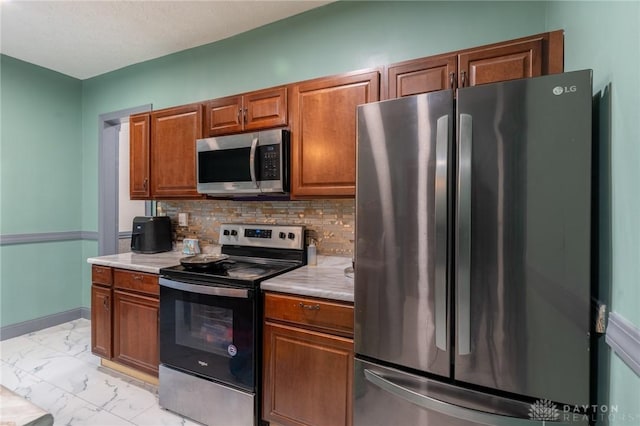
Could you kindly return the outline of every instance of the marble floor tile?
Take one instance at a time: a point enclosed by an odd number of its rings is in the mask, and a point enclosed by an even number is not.
[[[196,426],[195,422],[160,408],[155,387],[111,373],[99,365],[101,360],[90,352],[90,321],[80,319],[0,342],[0,384],[54,415],[54,425],[82,426],[87,425],[95,426],[146,425],[171,426],[175,425]]]

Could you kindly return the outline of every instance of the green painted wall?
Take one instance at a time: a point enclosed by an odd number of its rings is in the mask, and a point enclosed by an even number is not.
[[[565,70],[589,68],[594,69],[594,91],[602,91],[610,85],[610,94],[605,101],[611,105],[611,121],[600,131],[611,143],[602,149],[610,155],[610,164],[604,164],[603,170],[610,171],[600,179],[605,183],[602,209],[601,276],[603,298],[610,299],[610,309],[631,321],[636,327],[640,327],[640,261],[640,221],[640,197],[637,189],[640,178],[640,130],[638,123],[640,111],[640,2],[560,2],[549,3],[547,23],[548,28],[565,28]],[[611,415],[610,425],[640,425],[640,378],[606,348],[600,350],[603,359],[601,377],[602,403],[617,407],[618,412]]]
[[[0,111],[1,119],[0,142],[0,234],[11,234],[72,231],[81,231],[82,164],[83,158],[81,138],[81,81],[55,72],[4,56],[0,56]],[[82,260],[79,240],[70,242],[0,246],[0,327],[80,307],[82,302]]]

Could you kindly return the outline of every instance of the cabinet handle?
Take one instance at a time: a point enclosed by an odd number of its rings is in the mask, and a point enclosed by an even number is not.
[[[143,182],[143,188],[145,192],[147,190],[148,180],[146,177]]]
[[[134,275],[133,274],[132,279],[138,281],[142,281],[143,279],[144,278],[140,275]]]
[[[452,72],[449,74],[450,80],[450,87],[451,89],[455,89],[455,74],[456,73]]]
[[[316,304],[317,305],[308,305],[301,302],[300,301],[299,306],[301,309],[314,310],[320,310],[320,305]]]
[[[109,305],[109,296],[106,296],[103,301],[103,303],[104,309],[108,312],[110,310]]]
[[[465,87],[467,83],[467,75],[466,71],[462,71],[461,74],[461,79],[462,77],[461,83],[461,87]]]
[[[239,125],[241,122],[240,117],[242,113],[243,109],[241,108],[239,108],[237,112],[237,121]]]
[[[246,125],[247,122],[247,115],[248,109],[246,108],[244,108],[243,113],[243,120]]]

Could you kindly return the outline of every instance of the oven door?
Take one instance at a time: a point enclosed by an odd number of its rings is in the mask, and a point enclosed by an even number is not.
[[[256,374],[255,352],[257,336],[257,306],[253,289],[235,287],[222,284],[203,285],[196,282],[186,282],[160,277],[160,362],[164,365],[195,374],[251,392],[255,392]]]
[[[256,194],[265,193],[283,193],[288,191],[288,131],[280,129],[259,132],[233,135],[196,140],[197,162],[197,192],[213,195]]]

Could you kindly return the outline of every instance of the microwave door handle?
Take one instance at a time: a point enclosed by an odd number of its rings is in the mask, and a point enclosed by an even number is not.
[[[255,188],[258,188],[258,185],[256,177],[255,162],[255,157],[257,146],[259,141],[258,137],[254,137],[252,141],[250,153],[249,162],[251,180]]]

